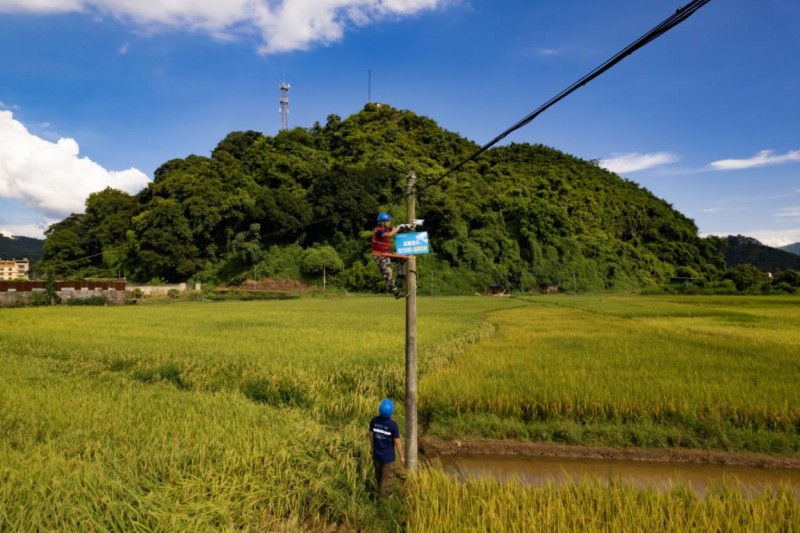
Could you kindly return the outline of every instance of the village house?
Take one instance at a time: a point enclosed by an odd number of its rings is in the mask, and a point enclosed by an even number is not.
[[[8,281],[21,279],[26,280],[28,279],[30,266],[28,259],[12,259],[10,260],[0,259],[0,281]]]

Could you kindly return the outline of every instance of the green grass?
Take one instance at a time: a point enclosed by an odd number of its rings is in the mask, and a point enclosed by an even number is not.
[[[645,515],[703,517],[713,521],[675,521],[680,526],[720,524],[726,509],[737,509],[776,524],[796,518],[797,509],[782,496],[751,500],[734,491],[709,502],[627,489],[583,488],[541,495],[511,484],[464,485],[429,471],[411,478],[401,499],[379,505],[370,498],[371,470],[365,428],[383,395],[398,398],[398,421],[403,428],[404,304],[384,297],[247,302],[202,302],[102,308],[72,307],[0,310],[0,531],[101,531],[314,530],[336,525],[359,530],[425,529],[444,512],[472,517],[483,504],[511,520],[510,528],[526,523],[515,500],[537,502],[531,509],[561,509],[571,524],[581,516],[597,525],[622,503],[629,520]],[[420,400],[425,432],[451,437],[480,436],[626,445],[699,446],[797,453],[800,301],[796,298],[558,298],[524,301],[493,298],[422,298],[419,303]],[[664,518],[663,529],[681,529]],[[592,499],[606,507],[585,508]]]

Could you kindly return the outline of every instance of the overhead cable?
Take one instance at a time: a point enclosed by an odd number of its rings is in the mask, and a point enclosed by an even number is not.
[[[625,58],[675,27],[685,20],[711,0],[693,0],[642,36],[571,85],[565,89],[478,149],[472,154],[455,165],[434,180],[418,187],[418,190],[423,190],[438,183],[464,166],[475,159],[512,133],[528,124],[550,107],[610,69]]]

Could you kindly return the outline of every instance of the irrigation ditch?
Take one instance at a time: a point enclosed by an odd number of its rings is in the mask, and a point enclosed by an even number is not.
[[[489,477],[501,480],[517,479],[523,483],[536,486],[554,485],[558,486],[582,480],[598,480],[604,483],[619,482],[641,488],[652,488],[659,491],[667,491],[676,486],[684,485],[701,495],[716,486],[737,486],[749,492],[788,487],[800,498],[800,456],[779,456],[753,453],[687,449],[623,448],[596,447],[493,440],[462,440],[445,441],[427,436],[420,441],[420,454],[424,461],[458,479]]]

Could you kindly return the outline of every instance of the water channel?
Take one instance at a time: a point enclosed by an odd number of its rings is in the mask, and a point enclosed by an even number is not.
[[[497,455],[443,455],[437,459],[446,473],[460,478],[489,476],[501,480],[516,478],[525,483],[537,486],[545,486],[549,483],[559,486],[575,481],[596,479],[605,483],[615,480],[640,488],[653,488],[664,492],[677,485],[688,486],[701,495],[713,487],[724,483],[741,487],[748,492],[787,486],[800,498],[800,470],[711,464],[674,463],[610,459],[594,459]]]

